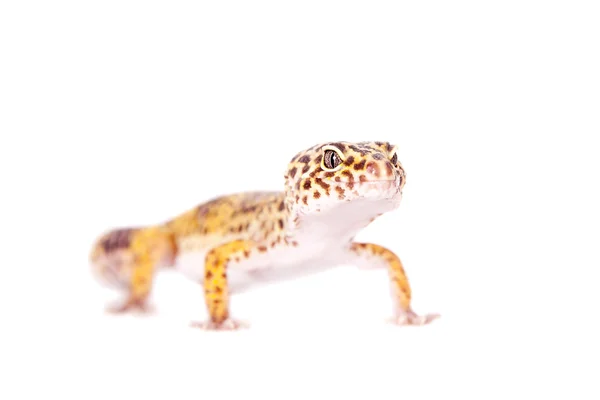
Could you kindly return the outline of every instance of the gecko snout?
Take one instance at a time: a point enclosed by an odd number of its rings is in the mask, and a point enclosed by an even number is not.
[[[383,159],[383,157],[378,157],[366,164],[365,169],[365,180],[373,182],[387,182],[395,192],[401,192],[406,180],[406,175],[404,170],[395,157],[392,159]]]
[[[396,174],[394,170],[395,169],[390,161],[386,160],[381,160],[377,161],[372,161],[366,164],[366,170],[369,179],[374,180],[392,180],[396,179]]]

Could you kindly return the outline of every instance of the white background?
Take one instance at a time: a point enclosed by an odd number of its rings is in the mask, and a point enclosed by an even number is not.
[[[1,252],[1,399],[32,398],[188,398],[344,398],[352,394],[365,398],[539,398],[553,394],[562,398],[599,398],[599,233],[600,15],[591,1],[415,2],[252,1],[172,2],[110,0],[99,2],[2,1],[0,8]],[[155,287],[156,316],[111,318],[102,314],[104,304],[115,297],[92,281],[86,258],[95,236],[109,227],[157,223],[214,196],[233,191],[282,188],[285,164],[300,149],[328,140],[388,140],[396,143],[409,177],[400,209],[371,224],[359,237],[394,248],[403,260],[413,287],[416,311],[441,313],[443,318],[424,328],[399,328],[386,323],[391,311],[385,272],[364,272],[347,266],[322,275],[262,288],[231,299],[235,317],[251,322],[250,330],[231,333],[208,333],[188,328],[188,322],[206,317],[200,286],[174,273],[160,275]]]

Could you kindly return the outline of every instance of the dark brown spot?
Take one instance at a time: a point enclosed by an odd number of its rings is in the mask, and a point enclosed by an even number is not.
[[[315,183],[316,183],[324,189],[329,189],[330,185],[322,180],[323,179],[317,178],[315,179]]]
[[[297,171],[297,168],[295,167],[293,167],[289,172],[290,177],[293,178],[294,178],[295,175]]]
[[[279,225],[279,228],[282,229],[284,228],[284,223],[283,219],[279,219],[278,221]]]
[[[319,154],[315,159],[315,163],[318,164],[320,164],[322,160],[322,156],[323,158],[322,154]]]
[[[337,147],[340,151],[344,152],[346,148],[347,147],[343,144],[338,142],[339,143],[331,143],[332,146]]]
[[[300,180],[298,180],[295,185],[296,190],[299,191],[300,189]]]
[[[265,246],[259,246],[258,248],[259,252],[263,253],[267,251],[267,247]]]
[[[359,153],[363,156],[367,154],[368,152],[368,150],[359,147],[354,145],[350,145],[349,147],[354,151]]]
[[[209,271],[206,271],[205,275],[205,279],[208,280],[212,279],[213,275],[212,271],[211,270],[207,270]]]
[[[359,180],[362,184],[363,183],[367,181],[367,177],[366,179],[365,175],[361,175],[359,176]]]
[[[358,171],[363,169],[366,163],[366,160],[364,159],[363,158],[360,162],[354,165],[354,169]]]
[[[336,188],[335,186],[335,190],[338,192],[340,199],[343,199],[345,191],[342,187],[337,186]]]
[[[214,290],[216,294],[217,293],[220,294],[224,291],[223,290],[221,286],[216,286]]]
[[[382,146],[386,143],[378,141],[377,141],[374,143],[378,146]]]
[[[279,211],[283,211],[285,207],[285,205],[284,201],[281,201],[279,204],[278,209]]]
[[[207,215],[210,209],[211,208],[206,205],[208,204],[203,204],[197,208],[197,215],[202,217],[203,216]]]
[[[310,179],[306,179],[304,183],[303,188],[307,190],[311,188],[311,183]]]
[[[349,189],[353,189],[354,185],[354,183],[352,182],[348,182],[347,184],[346,182],[346,187]]]
[[[250,251],[248,250],[244,250],[244,251],[243,253],[245,258],[248,258],[250,254]]]
[[[342,181],[341,180],[341,179],[338,175],[336,178],[335,176],[335,181],[338,182]]]
[[[320,198],[321,195],[319,191],[315,191],[313,195],[314,198],[316,199]]]
[[[389,143],[387,143],[387,150],[388,152],[392,150],[393,148],[393,146]]]
[[[385,157],[380,153],[376,153],[371,156],[376,160],[381,160]]]
[[[309,205],[307,203],[307,196],[305,195],[302,199],[302,200],[305,205]]]
[[[130,246],[131,239],[134,229],[126,228],[124,229],[119,229],[112,232],[102,241],[101,246],[105,252],[110,252],[114,250],[122,249],[127,248]]]
[[[309,163],[310,161],[310,157],[308,155],[304,155],[298,159],[298,162],[305,163]]]
[[[307,172],[310,168],[310,167],[308,164],[304,166],[302,170],[302,172],[303,174]]]
[[[336,174],[333,172],[327,172],[323,175],[327,178],[330,178],[334,176]]]
[[[349,155],[345,161],[345,164],[349,166],[353,164],[354,162],[354,158],[351,154],[350,157]]]
[[[350,171],[346,170],[342,171],[342,174],[348,177],[351,182],[355,180],[354,179],[353,175]]]

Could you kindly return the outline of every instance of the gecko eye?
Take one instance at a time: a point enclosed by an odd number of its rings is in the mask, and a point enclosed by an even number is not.
[[[336,168],[336,167],[340,165],[341,161],[341,160],[337,152],[333,150],[330,149],[325,151],[323,161],[326,168],[331,170]]]
[[[394,153],[394,154],[391,159],[391,163],[395,165],[396,165],[398,160],[397,153]]]

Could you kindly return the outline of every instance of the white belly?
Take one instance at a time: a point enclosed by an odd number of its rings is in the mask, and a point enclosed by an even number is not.
[[[300,227],[289,232],[293,241],[297,242],[298,246],[286,245],[277,245],[263,253],[253,252],[249,258],[228,264],[228,280],[231,292],[238,292],[256,284],[289,279],[320,272],[344,263],[348,260],[347,246],[358,231],[368,225],[374,217],[396,205],[387,201],[382,202],[366,201],[356,201],[335,207],[327,212],[303,215]],[[180,273],[198,283],[203,282],[205,257],[208,249],[236,238],[206,237],[188,237],[178,245],[186,250],[176,259],[175,267]]]
[[[322,243],[303,242],[296,247],[290,246],[278,246],[270,249],[265,253],[255,253],[245,260],[230,263],[228,267],[228,279],[231,293],[241,292],[261,284],[277,281],[292,279],[320,272],[336,266],[343,257],[343,251],[339,245],[327,247]],[[189,279],[200,284],[203,282],[205,273],[204,264],[207,250],[197,250],[183,253],[176,258],[174,267],[180,273]]]

